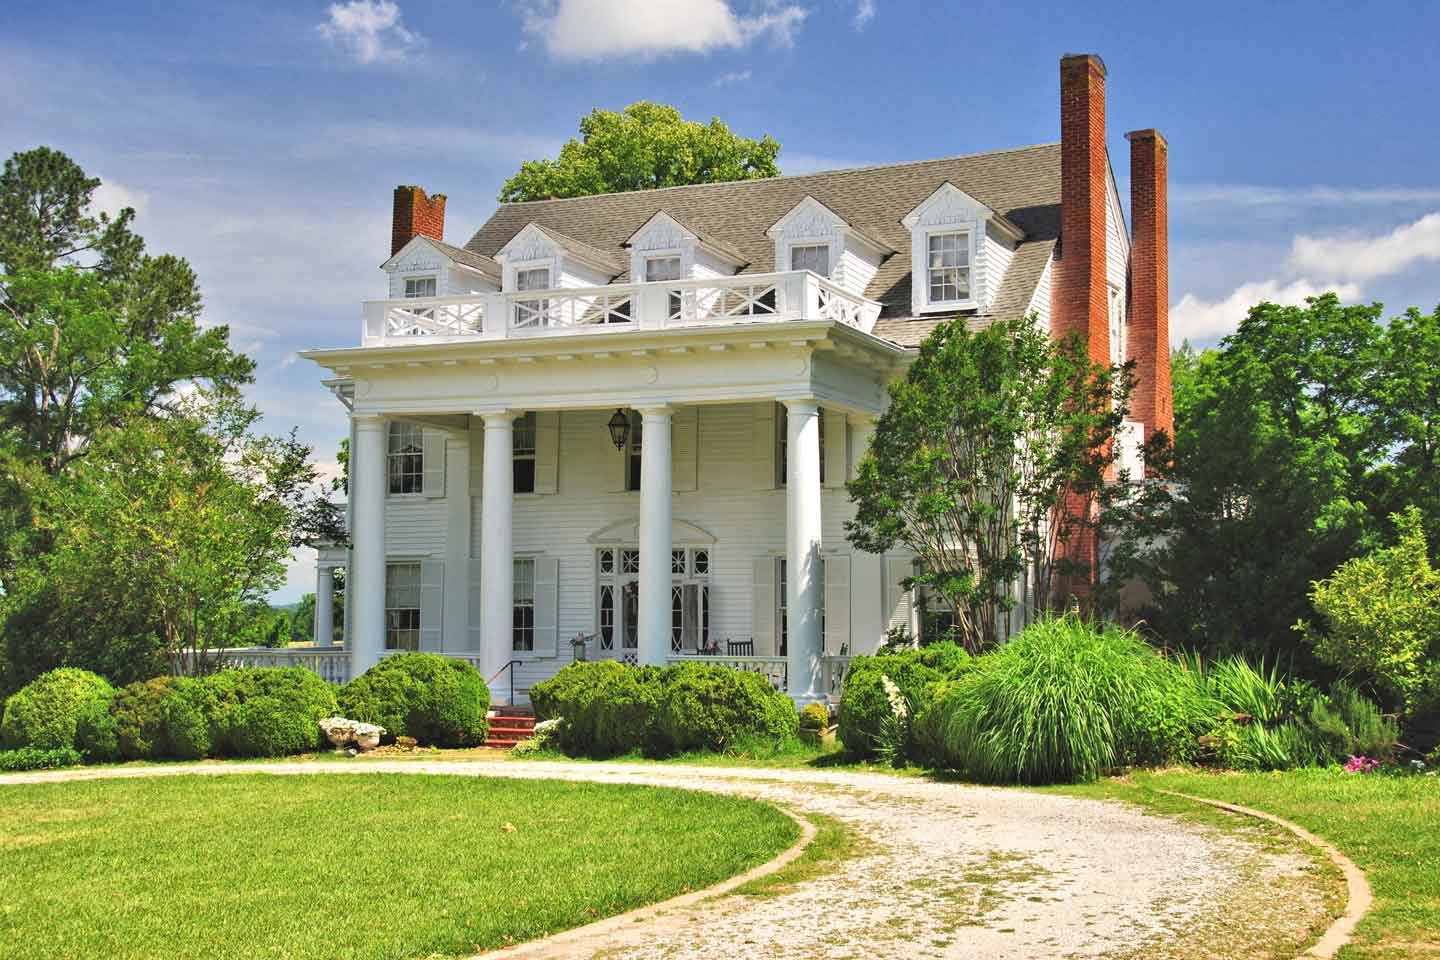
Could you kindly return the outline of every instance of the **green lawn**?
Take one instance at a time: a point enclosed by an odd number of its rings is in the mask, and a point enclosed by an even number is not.
[[[272,776],[260,774],[0,786],[0,951],[8,958],[353,958],[407,958],[465,954],[550,933],[717,882],[773,857],[799,837],[797,824],[773,808],[754,801],[675,790],[617,785],[385,774]]]
[[[1340,954],[1342,958],[1373,960],[1440,957],[1440,778],[1349,775],[1334,771],[1306,770],[1271,774],[1212,773],[1172,771],[1136,774],[1128,781],[1108,781],[1098,787],[1108,795],[1143,801],[1162,788],[1243,805],[1282,816],[1333,842],[1365,871],[1375,894],[1375,904],[1358,929],[1354,943]]]

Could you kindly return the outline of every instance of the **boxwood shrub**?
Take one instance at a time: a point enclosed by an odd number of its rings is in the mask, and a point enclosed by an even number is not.
[[[345,717],[385,727],[387,741],[401,735],[415,738],[420,744],[447,747],[473,746],[484,742],[488,732],[489,690],[479,672],[467,662],[429,653],[400,653],[385,658],[341,689],[338,709]]]
[[[316,720],[290,702],[275,696],[262,695],[249,698],[228,712],[228,741],[235,755],[250,757],[274,757],[305,752],[316,748],[318,726]]]
[[[82,759],[81,754],[72,748],[45,749],[30,747],[0,751],[0,772],[18,772],[66,767],[79,764]]]
[[[574,662],[563,668],[555,676],[531,688],[530,698],[538,720],[561,718],[556,739],[560,749],[571,755],[601,758],[623,754],[639,748],[656,751],[657,745],[654,723],[665,670],[653,667],[630,667],[612,660]]]
[[[874,757],[883,719],[891,714],[891,706],[881,679],[887,676],[916,707],[920,706],[927,686],[943,680],[955,678],[970,668],[973,661],[959,644],[942,642],[915,649],[854,658],[846,675],[839,712],[838,734],[848,752],[862,758]]]
[[[107,709],[115,691],[109,682],[99,675],[82,669],[62,667],[43,674],[11,696],[5,705],[3,717],[0,721],[0,744],[9,748],[33,747],[48,750],[77,748],[76,734],[79,717],[92,709]]]
[[[224,693],[233,693],[233,686],[224,680],[216,681],[214,677],[200,678],[178,678],[162,705],[166,746],[171,755],[181,760],[195,760],[216,755],[225,743],[227,712],[236,705],[236,700],[225,698]]]
[[[171,754],[167,740],[165,703],[175,689],[180,678],[163,676],[129,684],[118,691],[110,706],[109,714],[113,721],[117,752],[120,759],[129,760],[162,758]]]
[[[753,741],[777,743],[797,734],[798,716],[791,698],[775,689],[767,677],[757,673],[737,670],[717,665],[684,664],[662,671],[655,724],[655,749],[667,751],[722,751]]]

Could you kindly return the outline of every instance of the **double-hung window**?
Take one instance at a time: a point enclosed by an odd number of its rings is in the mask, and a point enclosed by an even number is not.
[[[549,316],[550,304],[549,299],[516,300],[514,323],[516,327],[526,328],[547,327],[551,325]],[[545,290],[550,288],[550,270],[546,268],[519,269],[515,273],[515,291],[522,292]]]
[[[682,276],[682,265],[680,256],[664,256],[662,257],[648,257],[645,262],[645,280],[648,282],[681,280]]]
[[[782,403],[777,403],[775,428],[776,448],[775,463],[776,485],[782,487],[787,486],[788,472],[788,408]],[[818,408],[816,413],[819,451],[819,478],[821,483],[825,483],[825,418],[823,408]]]
[[[830,278],[830,244],[820,244],[810,245],[794,245],[790,249],[790,270],[809,270],[823,277]]]
[[[409,298],[432,297],[436,296],[437,282],[435,277],[405,278],[404,297]]]
[[[512,437],[513,493],[531,493],[535,491],[537,435],[536,416],[535,412],[530,412],[514,420]]]
[[[517,652],[534,651],[535,633],[535,558],[517,557],[513,563],[512,651]]]
[[[930,234],[927,238],[927,273],[926,278],[929,304],[937,304],[967,301],[971,299],[970,238],[964,230]]]
[[[423,430],[419,425],[402,422],[391,422],[388,427],[387,455],[388,492],[392,494],[411,494],[423,492]]]
[[[386,564],[385,612],[385,649],[415,651],[419,649],[421,618],[421,566],[418,562]]]
[[[642,463],[643,417],[638,412],[632,411],[628,414],[630,422],[626,453],[626,491],[639,491],[641,487]]]

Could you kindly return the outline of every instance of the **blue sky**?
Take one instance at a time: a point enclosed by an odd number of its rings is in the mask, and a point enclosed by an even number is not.
[[[1058,58],[1067,51],[1097,52],[1108,64],[1109,145],[1126,192],[1126,130],[1158,126],[1171,144],[1171,291],[1173,332],[1207,344],[1229,330],[1253,301],[1339,288],[1349,299],[1382,300],[1390,311],[1440,302],[1440,86],[1432,67],[1440,6],[1426,3],[1302,3],[1226,4],[1045,3],[992,5],[885,0],[395,0],[282,3],[10,3],[0,10],[0,152],[46,144],[64,150],[105,183],[99,202],[138,208],[137,226],[154,250],[187,256],[201,277],[208,322],[230,324],[234,343],[259,361],[253,396],[273,433],[296,426],[321,461],[332,461],[346,420],[298,349],[356,343],[360,300],[382,295],[391,189],[411,182],[448,195],[447,239],[462,244],[491,211],[499,185],[523,159],[553,154],[588,110],[650,99],[672,103],[693,119],[719,116],[742,134],[776,136],[784,172],[929,158],[1058,139]],[[314,586],[309,573],[297,568],[283,598]]]

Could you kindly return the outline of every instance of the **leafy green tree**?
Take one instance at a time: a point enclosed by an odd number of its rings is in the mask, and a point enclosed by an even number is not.
[[[165,418],[136,420],[96,436],[92,453],[62,475],[35,487],[36,522],[52,544],[18,568],[6,606],[31,619],[57,656],[74,663],[77,644],[92,644],[119,628],[144,637],[150,645],[149,676],[156,662],[186,672],[203,673],[214,667],[219,651],[242,641],[255,624],[257,610],[270,612],[263,599],[282,583],[290,549],[328,531],[315,529],[317,521],[333,522],[333,510],[316,506],[315,475],[308,449],[293,437],[260,437],[249,432],[259,414],[230,397],[199,395]],[[127,671],[111,671],[118,682],[132,680]]]
[[[1380,304],[1344,305],[1332,294],[1296,307],[1262,302],[1216,350],[1185,354],[1174,370],[1176,432],[1147,451],[1160,476],[1106,520],[1119,534],[1110,567],[1117,580],[1137,576],[1148,584],[1152,598],[1139,614],[1167,642],[1192,646],[1214,655],[1234,653],[1285,659],[1303,672],[1324,672],[1290,628],[1298,621],[1317,618],[1308,595],[1311,583],[1329,575],[1344,561],[1386,539],[1385,517],[1413,497],[1429,530],[1437,529],[1436,426],[1436,318],[1412,312],[1385,327]]]
[[[1412,506],[1394,517],[1399,542],[1343,563],[1333,575],[1312,585],[1310,597],[1323,622],[1323,628],[1303,619],[1295,627],[1302,637],[1314,646],[1317,658],[1336,668],[1365,678],[1391,705],[1410,711],[1440,706],[1440,572],[1430,562],[1420,510]]]
[[[1132,368],[1094,363],[1078,337],[1052,338],[1031,316],[972,332],[962,318],[941,325],[926,340],[904,378],[889,385],[889,404],[848,489],[856,505],[856,517],[846,525],[848,541],[860,550],[882,554],[898,543],[915,552],[923,571],[910,582],[925,585],[950,608],[957,637],[972,652],[997,640],[1019,597],[1031,601],[1018,607],[1021,625],[1050,609],[1092,574],[1093,558],[1064,546],[1094,538],[1099,513],[1090,507],[1111,494],[1105,478],[1115,459],[1115,437],[1127,414],[1133,379]]]
[[[0,173],[0,431],[5,456],[36,460],[52,476],[86,453],[95,432],[109,425],[173,409],[181,386],[201,382],[218,391],[231,390],[250,380],[254,363],[230,348],[226,326],[201,328],[199,283],[187,262],[174,256],[147,256],[142,239],[131,230],[134,209],[125,208],[115,217],[89,211],[99,180],[88,176],[63,153],[43,147],[11,156]]]
[[[580,139],[572,138],[562,146],[558,159],[526,161],[502,187],[498,199],[503,202],[530,201],[693,184],[765,178],[779,174],[776,158],[781,146],[767,134],[757,141],[736,135],[716,117],[706,124],[685,120],[675,107],[643,101],[626,106],[620,113],[596,108],[580,121]]]

